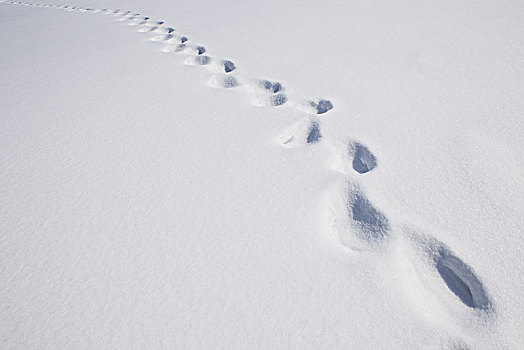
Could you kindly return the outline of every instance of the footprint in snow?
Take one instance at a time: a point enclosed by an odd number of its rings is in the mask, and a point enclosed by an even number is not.
[[[151,38],[152,41],[168,41],[176,37],[172,34],[164,34],[166,35],[161,35]]]
[[[236,87],[240,85],[240,84],[236,77],[231,75],[215,75],[211,78],[210,82],[210,86],[218,88],[225,88],[227,89]]]
[[[198,65],[200,66],[205,65],[209,65],[212,61],[211,57],[204,55],[199,55],[197,56],[190,56],[185,62],[186,65]]]
[[[323,99],[318,99],[320,100],[308,101],[306,104],[306,110],[307,110],[312,113],[317,114],[322,114],[326,113],[332,109],[333,109],[333,105],[331,101]]]
[[[170,27],[168,27],[157,25],[154,30],[151,30],[154,32],[160,34],[170,34],[174,32],[175,30],[174,28]]]
[[[201,55],[206,52],[206,48],[203,46],[198,45],[194,48],[198,55]]]
[[[187,45],[182,43],[183,44],[169,45],[167,46],[162,49],[162,51],[169,53],[178,53],[183,52],[187,50]]]
[[[158,27],[147,25],[148,24],[141,26],[137,31],[137,32],[141,32],[145,33],[150,32],[154,32],[154,30]]]
[[[389,232],[389,222],[385,215],[373,206],[372,204],[362,192],[356,189],[351,189],[348,196],[347,204],[348,212],[351,222],[351,226],[361,240],[366,242],[369,246],[375,246],[385,239]]]
[[[284,146],[289,147],[297,147],[320,142],[322,135],[320,129],[320,122],[315,118],[307,118],[304,120],[302,120],[294,124],[285,131],[279,135],[279,139],[280,143]]]
[[[284,89],[281,83],[277,82],[272,82],[268,80],[260,80],[256,82],[256,83],[259,89],[262,89],[272,93],[277,93],[284,90]]]
[[[452,292],[459,298],[462,303],[471,308],[480,309],[489,309],[492,304],[482,284],[471,268],[449,250],[442,245],[438,249],[434,256],[435,267],[448,288]]]
[[[281,83],[277,82],[272,82],[268,80],[255,80],[252,86],[255,93],[255,96],[253,100],[253,104],[260,106],[280,106],[286,103],[288,99],[285,93],[283,93],[284,89]]]
[[[128,25],[133,26],[144,25],[150,23],[148,22],[150,18],[151,17],[141,17],[137,18],[133,18],[125,19],[123,20],[126,21]]]
[[[362,174],[366,173],[374,169],[377,165],[377,160],[375,156],[371,153],[367,147],[359,143],[355,142],[350,144],[349,148],[349,154],[353,157],[352,164],[354,170],[359,173]]]
[[[373,251],[383,246],[388,240],[391,230],[389,220],[368,198],[358,185],[345,181],[333,186],[330,190],[326,191],[325,195],[322,200],[325,207],[325,227],[333,233],[333,236],[341,245],[354,251]]]
[[[164,34],[168,34],[174,31],[174,29],[170,31],[169,32],[169,27],[167,30],[163,30],[163,29],[162,25],[166,22],[160,21],[149,21],[145,23],[141,25],[141,26],[138,30],[138,32],[150,32]]]
[[[287,97],[285,94],[281,93],[273,95],[269,98],[269,102],[271,106],[280,106],[286,103],[287,101]]]
[[[225,73],[229,73],[236,69],[236,68],[235,64],[231,61],[227,60],[224,60],[222,63]]]
[[[320,132],[319,125],[318,121],[314,121],[311,125],[309,129],[306,141],[309,144],[311,144],[319,142],[322,136]]]
[[[414,269],[420,274],[419,279],[426,282],[422,284],[431,290],[439,291],[440,286],[431,286],[432,280],[431,270],[426,270],[428,267],[434,271],[435,275],[439,277],[449,295],[457,298],[461,303],[470,308],[482,311],[490,312],[494,312],[495,308],[494,304],[481,281],[472,268],[461,259],[448,247],[443,243],[432,237],[414,232],[409,231],[408,236],[414,244],[413,248],[420,253],[412,255],[418,259],[423,258],[415,264],[422,266],[421,269]]]
[[[129,13],[125,13],[123,14],[119,14],[118,16],[114,16],[119,18],[116,19],[117,22],[122,22],[134,20],[134,19],[138,17],[130,16]],[[114,12],[110,14],[114,15]]]

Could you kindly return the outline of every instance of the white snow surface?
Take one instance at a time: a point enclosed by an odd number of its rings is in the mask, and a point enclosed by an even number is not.
[[[4,349],[110,349],[155,348],[202,349],[524,349],[524,215],[524,1],[484,1],[286,0],[276,1],[200,0],[191,1],[97,0],[68,3],[0,2],[0,347]],[[230,60],[235,69],[226,74],[223,61]]]

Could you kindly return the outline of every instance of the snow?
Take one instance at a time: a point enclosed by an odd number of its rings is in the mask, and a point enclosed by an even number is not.
[[[0,76],[0,195],[0,343],[2,348],[91,348],[272,349],[423,348],[518,349],[524,347],[524,265],[522,261],[524,213],[523,99],[524,81],[523,3],[518,1],[311,1],[284,0],[277,2],[223,0],[190,2],[97,0],[79,4],[0,2]]]

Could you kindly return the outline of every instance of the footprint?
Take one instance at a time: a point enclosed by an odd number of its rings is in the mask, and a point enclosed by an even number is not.
[[[359,143],[352,143],[350,146],[350,154],[353,158],[352,165],[354,170],[359,173],[362,174],[366,173],[374,169],[377,165],[377,160],[375,156],[370,152],[368,148],[363,145]]]
[[[222,75],[216,75],[212,77],[210,81],[210,85],[217,88],[232,88],[236,87],[240,85],[239,81],[233,76],[229,75],[226,76]]]
[[[174,38],[174,35],[172,34],[165,34],[167,35],[162,35],[154,37],[150,40],[155,41],[168,41]]]
[[[323,114],[327,112],[332,109],[333,109],[333,105],[331,101],[322,99],[321,99],[314,101],[310,101],[307,103],[308,107],[313,113],[318,114]]]
[[[149,22],[146,21],[148,20],[133,20],[126,23],[130,26],[133,26],[144,25]]]
[[[183,51],[187,50],[187,46],[184,44],[177,44],[179,45],[174,45],[166,46],[166,47],[162,49],[162,51],[170,53],[174,52],[175,53],[183,52]]]
[[[211,57],[204,55],[200,55],[196,56],[191,56],[187,59],[185,63],[188,65],[206,65],[210,64],[212,60]]]
[[[284,90],[283,86],[278,82],[272,82],[268,80],[260,80],[256,82],[259,89],[260,88],[268,91],[272,93],[276,93]]]
[[[138,18],[132,17],[134,18],[123,19],[128,22],[126,23],[131,26],[144,25],[150,23],[148,22],[150,18],[151,17],[136,17]]]
[[[331,237],[343,246],[352,250],[360,252],[365,251],[373,251],[383,246],[385,242],[389,241],[390,231],[391,230],[388,218],[378,209],[373,205],[358,185],[345,180],[334,184],[327,190],[321,199],[321,205],[324,209],[325,216],[323,216],[322,231],[329,233]]]
[[[447,286],[466,306],[477,309],[488,309],[492,306],[490,300],[482,284],[470,267],[443,246],[440,246],[435,256],[435,267]]]
[[[147,24],[146,24],[137,30],[139,32],[153,32],[158,28],[155,26],[151,26]]]
[[[351,225],[359,238],[367,243],[371,246],[375,246],[383,240],[388,234],[390,228],[388,220],[379,210],[375,208],[362,192],[356,189],[352,189],[349,194],[347,204],[348,211],[351,222]]]
[[[206,50],[204,46],[197,45],[195,48],[195,51],[196,49],[198,55],[201,55],[206,52]]]
[[[254,80],[251,85],[255,94],[253,101],[253,105],[264,106],[280,106],[286,103],[288,99],[286,95],[283,93],[284,89],[281,83],[277,82],[272,82],[268,80]]]
[[[157,26],[154,31],[155,33],[164,34],[169,34],[174,32],[174,28],[170,27],[163,27]]]
[[[319,142],[321,137],[322,137],[321,132],[320,134],[319,123],[315,121],[311,124],[306,140],[307,143],[310,144]]]
[[[456,310],[454,305],[449,303],[455,301],[465,305],[464,312],[469,308],[487,313],[481,317],[492,315],[496,312],[494,303],[483,284],[472,268],[461,259],[446,245],[429,235],[413,231],[410,227],[406,227],[404,232],[409,240],[410,244],[404,246],[405,256],[410,258],[413,267],[409,270],[415,275],[409,276],[409,281],[417,281],[424,292],[420,296],[430,293],[426,298],[426,302],[418,305],[420,307],[426,307],[431,309]]]
[[[320,130],[320,124],[316,118],[307,118],[297,122],[290,127],[285,131],[280,134],[279,139],[280,143],[284,146],[289,147],[295,147],[304,146],[308,144],[314,144],[319,142],[322,136]]]
[[[270,97],[269,101],[271,106],[280,106],[286,103],[287,102],[287,98],[285,94],[281,93],[277,94],[276,94]]]
[[[225,72],[225,73],[229,73],[236,69],[236,68],[235,64],[231,61],[227,60],[225,60],[222,62]]]

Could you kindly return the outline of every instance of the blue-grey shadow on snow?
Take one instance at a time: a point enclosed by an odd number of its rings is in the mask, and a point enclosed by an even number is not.
[[[448,287],[463,303],[469,307],[479,309],[488,309],[491,305],[489,298],[482,284],[470,267],[444,247],[440,247],[438,255],[436,259],[436,267],[438,272]]]
[[[375,245],[385,238],[388,234],[390,228],[388,220],[385,215],[375,208],[367,198],[360,192],[356,191],[351,194],[348,202],[348,206],[350,211],[350,216],[357,225],[359,229],[358,234],[360,238],[366,241],[371,245]]]
[[[309,144],[318,142],[322,136],[321,135],[318,122],[313,122],[311,126],[310,127],[307,138],[307,143]]]
[[[377,160],[375,156],[370,152],[368,148],[363,145],[359,143],[355,143],[351,146],[352,150],[353,155],[354,153],[352,164],[354,170],[361,174],[367,173],[375,168],[377,164]]]

